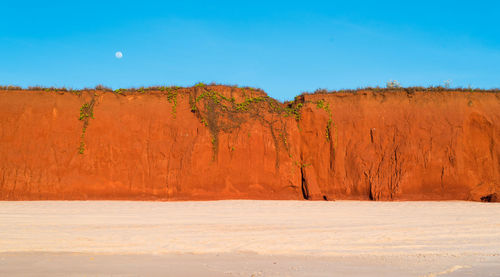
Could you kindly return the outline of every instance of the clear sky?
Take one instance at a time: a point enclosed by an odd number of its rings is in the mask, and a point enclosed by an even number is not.
[[[18,1],[0,1],[0,84],[27,86],[64,86],[77,89],[102,84],[113,88],[164,85],[190,86],[198,82],[232,84],[262,88],[272,96],[281,100],[290,99],[304,91],[312,91],[318,88],[337,89],[370,86],[384,86],[388,80],[397,80],[403,86],[424,85],[442,85],[444,81],[451,80],[451,86],[490,88],[500,87],[500,1],[321,1],[128,1]],[[121,60],[114,57],[117,51],[124,52]]]

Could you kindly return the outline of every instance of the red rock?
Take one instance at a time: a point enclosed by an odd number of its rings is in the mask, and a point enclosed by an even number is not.
[[[491,92],[438,91],[385,91],[361,90],[355,93],[307,94],[297,98],[290,109],[259,91],[221,86],[206,86],[158,91],[116,93],[101,91],[87,91],[82,93],[33,91],[0,91],[0,200],[65,200],[88,199],[171,200],[248,199],[286,199],[437,200],[500,201],[500,94]],[[79,120],[80,109],[86,103],[93,106],[93,115]],[[79,153],[82,140],[84,145]]]

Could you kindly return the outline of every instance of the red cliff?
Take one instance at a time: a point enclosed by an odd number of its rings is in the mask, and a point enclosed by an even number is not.
[[[371,89],[348,92],[305,94],[288,103],[280,103],[258,90],[221,86],[199,86],[191,88],[162,87],[149,90],[122,91],[0,90],[0,200],[87,199],[174,200],[241,199],[306,199],[421,200],[457,200],[500,201],[500,92],[411,89]]]

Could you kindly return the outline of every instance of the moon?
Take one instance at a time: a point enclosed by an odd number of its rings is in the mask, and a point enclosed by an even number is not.
[[[121,59],[123,57],[123,53],[121,51],[117,51],[115,54],[115,56],[117,59]]]

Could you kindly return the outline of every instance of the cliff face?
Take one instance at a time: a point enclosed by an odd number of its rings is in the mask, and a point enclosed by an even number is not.
[[[457,200],[500,201],[500,94],[483,92],[361,91],[354,93],[314,94],[300,96],[294,103],[280,104],[260,91],[222,86],[201,86],[192,88],[161,88],[155,91],[133,92],[84,91],[79,93],[34,91],[0,91],[0,200],[80,199],[187,200],[228,199],[300,199],[429,200]]]

